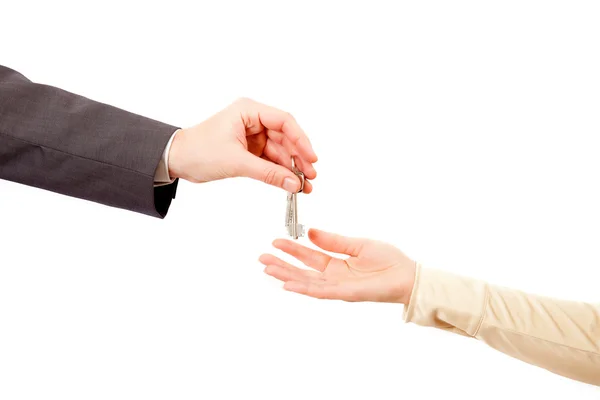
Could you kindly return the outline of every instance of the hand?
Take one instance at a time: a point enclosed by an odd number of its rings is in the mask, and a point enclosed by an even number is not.
[[[315,179],[316,172],[312,164],[317,161],[317,157],[306,135],[290,114],[248,99],[240,99],[202,123],[190,128],[180,130],[174,137],[169,154],[169,171],[172,178],[181,178],[195,183],[211,181],[234,177],[249,177],[284,189],[290,192],[297,192],[300,188],[300,180],[291,170],[291,155],[296,156],[296,167],[304,173],[306,179]],[[309,194],[312,190],[312,184],[306,180],[303,192]]]
[[[334,257],[319,251],[308,248],[290,240],[278,239],[273,242],[274,247],[284,251],[315,270],[300,269],[270,254],[263,254],[259,259],[266,267],[264,272],[284,282],[284,289],[312,297],[323,299],[334,299],[352,302],[363,301],[386,302],[408,304],[415,278],[416,266],[414,262],[398,249],[386,243],[365,239],[347,237],[319,230],[311,229],[308,233],[309,240],[321,249],[351,256],[345,259]]]

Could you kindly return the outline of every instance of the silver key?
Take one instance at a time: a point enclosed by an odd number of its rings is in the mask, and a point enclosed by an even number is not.
[[[297,193],[288,192],[287,196],[286,213],[286,220],[285,225],[287,229],[288,235],[296,239],[300,237],[304,236],[304,226],[298,223],[298,214],[297,197]],[[304,188],[304,174],[296,168],[295,163],[294,157],[292,155],[292,170],[298,177],[300,179],[301,185],[300,189],[298,193],[302,192]]]

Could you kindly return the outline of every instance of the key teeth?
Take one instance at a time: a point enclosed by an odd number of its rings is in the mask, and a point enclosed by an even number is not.
[[[300,224],[297,224],[297,233],[298,237],[304,237],[304,236],[306,232],[304,225]],[[288,225],[287,228],[287,232],[289,236],[293,236],[292,227],[292,225]]]

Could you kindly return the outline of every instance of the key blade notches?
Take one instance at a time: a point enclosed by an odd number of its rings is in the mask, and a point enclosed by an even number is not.
[[[294,156],[291,156],[291,169],[299,178],[301,185],[299,191],[296,193],[292,193],[288,192],[286,204],[286,226],[288,235],[297,240],[299,237],[303,237],[305,234],[305,230],[304,226],[298,223],[298,215],[297,194],[302,192],[304,188],[305,178],[303,172],[299,171],[296,167]]]

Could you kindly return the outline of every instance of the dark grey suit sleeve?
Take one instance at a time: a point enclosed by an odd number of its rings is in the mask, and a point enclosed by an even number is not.
[[[0,65],[0,178],[70,196],[161,218],[165,217],[176,192],[178,182],[169,185],[154,187],[154,175],[164,150],[171,136],[178,128],[113,107],[51,86],[35,83],[13,70]]]

